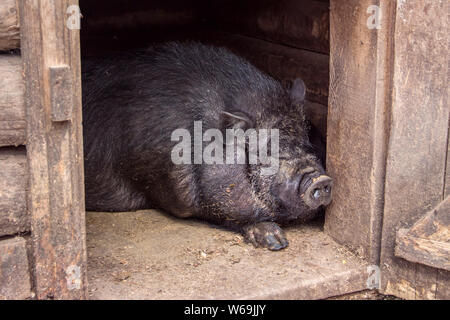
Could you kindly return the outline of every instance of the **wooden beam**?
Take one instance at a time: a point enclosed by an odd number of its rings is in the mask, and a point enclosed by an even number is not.
[[[0,4],[0,50],[4,50],[15,49],[20,47],[20,33],[18,13],[18,9],[17,0],[2,0]]]
[[[82,133],[81,128],[81,91],[79,30],[66,28],[66,22],[69,16],[66,12],[69,6],[79,4],[76,0],[53,1],[49,0],[20,0],[20,12],[23,66],[26,82],[26,92],[25,99],[27,114],[27,154],[30,178],[29,209],[31,216],[33,255],[33,278],[37,299],[85,299],[87,292],[86,269],[85,227]],[[72,89],[65,92],[72,95],[72,99],[64,99],[61,103],[73,103],[73,106],[63,105],[61,110],[71,110],[71,121],[52,121],[52,103],[51,70],[63,66],[70,68]]]
[[[25,147],[20,148],[0,148],[0,232],[0,236],[10,235],[30,231],[30,219],[27,210],[28,173]]]
[[[17,299],[26,299],[31,296],[30,275],[26,247],[26,240],[21,237],[17,237],[0,241],[0,300]]]
[[[22,62],[20,56],[16,55],[4,54],[0,56],[0,88],[0,146],[23,145],[26,141],[26,136],[25,129],[26,127],[24,97],[25,87],[22,74]]]

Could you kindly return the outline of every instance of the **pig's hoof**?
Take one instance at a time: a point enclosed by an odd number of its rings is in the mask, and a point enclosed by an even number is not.
[[[261,222],[256,224],[245,226],[244,229],[244,234],[247,240],[251,242],[255,247],[262,247],[267,248],[270,250],[277,251],[287,247],[289,243],[285,236],[284,232],[276,223],[272,222]]]

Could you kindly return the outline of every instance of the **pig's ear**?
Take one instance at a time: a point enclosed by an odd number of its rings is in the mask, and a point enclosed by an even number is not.
[[[245,131],[247,129],[251,127],[251,121],[248,117],[248,116],[241,112],[230,112],[222,111],[222,115],[224,120],[224,127],[227,129],[241,129]]]
[[[292,85],[290,89],[290,95],[291,103],[296,104],[301,104],[304,102],[306,94],[306,86],[302,79],[298,78],[296,78],[292,83]]]

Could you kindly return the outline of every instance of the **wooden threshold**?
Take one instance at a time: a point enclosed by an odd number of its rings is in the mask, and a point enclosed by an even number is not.
[[[182,220],[173,218],[153,210],[135,212],[113,213],[87,212],[87,229],[89,298],[94,299],[321,299],[364,290],[368,276],[366,263],[338,244],[323,232],[323,220],[286,229],[290,244],[287,249],[279,252],[273,252],[263,249],[256,249],[244,242],[242,237],[235,233],[193,220]]]

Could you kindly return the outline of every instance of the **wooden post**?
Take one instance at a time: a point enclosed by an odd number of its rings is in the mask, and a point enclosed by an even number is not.
[[[327,171],[335,180],[332,203],[327,210],[325,225],[325,231],[339,242],[349,247],[375,265],[379,263],[383,206],[386,150],[388,144],[391,78],[393,21],[394,21],[394,1],[358,0],[331,0],[330,25],[330,78],[327,143]],[[381,21],[373,21],[371,17],[376,13],[369,8],[379,8]]]
[[[83,165],[81,115],[80,43],[78,29],[71,30],[65,25],[69,16],[66,11],[70,5],[78,5],[78,0],[20,0],[20,16],[23,64],[26,88],[25,100],[27,116],[27,154],[30,178],[29,209],[31,216],[31,233],[33,249],[33,272],[34,288],[38,299],[84,299],[87,294]],[[55,86],[54,70],[63,70],[63,79]],[[54,99],[65,95],[72,95],[63,99]]]

